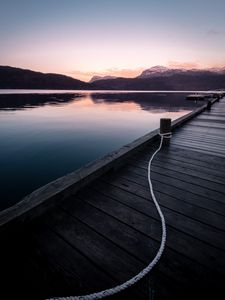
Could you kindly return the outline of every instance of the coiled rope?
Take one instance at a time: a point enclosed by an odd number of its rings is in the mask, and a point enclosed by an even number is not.
[[[157,264],[161,257],[165,247],[166,239],[166,228],[165,219],[163,214],[154,194],[153,186],[151,180],[151,165],[153,160],[157,153],[161,150],[164,138],[171,138],[171,132],[158,135],[162,136],[161,137],[160,144],[157,150],[153,154],[150,159],[148,165],[148,177],[149,187],[152,198],[157,210],[161,220],[162,231],[161,242],[160,246],[156,255],[153,260],[149,263],[147,267],[146,267],[135,276],[122,284],[116,286],[102,291],[86,295],[80,296],[58,297],[50,298],[45,300],[94,300],[101,299],[105,297],[111,296],[124,290],[130,287],[141,279],[151,271],[153,267]]]

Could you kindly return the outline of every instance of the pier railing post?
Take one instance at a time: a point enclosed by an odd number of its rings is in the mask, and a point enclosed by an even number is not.
[[[171,119],[169,118],[161,118],[160,121],[160,132],[161,134],[170,133],[171,131]],[[170,138],[164,138],[163,143],[163,145],[169,145],[170,143]]]
[[[209,100],[207,104],[207,110],[210,110],[212,105],[212,102]]]

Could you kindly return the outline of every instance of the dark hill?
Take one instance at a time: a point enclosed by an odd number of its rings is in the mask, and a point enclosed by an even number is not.
[[[68,76],[57,74],[48,73],[48,74],[17,68],[6,66],[0,66],[0,88],[3,89],[66,89],[64,90],[71,89],[89,89],[90,87],[89,83],[86,83]]]
[[[168,77],[141,78],[120,78],[105,80],[99,80],[91,84],[92,87],[96,89],[128,90],[170,90],[172,91],[179,90],[183,91],[188,90],[206,90],[225,89],[225,74],[219,74],[212,72],[207,72],[199,74],[195,72],[194,76],[192,73],[182,74],[175,74]]]
[[[154,77],[151,72],[150,77],[143,76],[139,76],[135,78],[130,78],[100,79],[92,83],[88,83],[63,75],[50,73],[46,74],[29,70],[22,69],[5,66],[0,66],[0,89],[52,89],[73,90],[81,89],[86,90],[90,89],[94,90],[98,89],[103,90],[167,90],[174,91],[178,90],[182,91],[187,90],[206,90],[225,89],[225,71],[220,73],[211,71],[202,70],[198,70],[182,72],[174,71],[169,69],[164,72],[154,72]]]

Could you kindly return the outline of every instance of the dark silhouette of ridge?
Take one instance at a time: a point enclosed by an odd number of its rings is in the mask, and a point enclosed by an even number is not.
[[[64,90],[73,89],[89,89],[90,87],[89,83],[86,83],[68,76],[58,74],[48,73],[47,74],[39,72],[17,68],[6,66],[0,66],[0,88],[3,89],[66,89]]]
[[[163,67],[154,67],[146,70],[139,76],[135,78],[124,78],[120,77],[112,79],[108,78],[100,79],[91,83],[84,82],[64,75],[48,73],[46,74],[39,72],[11,67],[5,66],[0,66],[0,89],[44,89],[83,90],[133,90],[166,90],[171,91],[206,90],[225,89],[225,70],[218,71],[210,70],[192,70],[170,69]]]
[[[185,74],[174,74],[168,77],[162,76],[164,77],[140,78],[141,77],[133,78],[121,78],[105,80],[99,80],[91,84],[93,88],[99,89],[126,90],[162,90],[175,91],[202,90],[206,90],[225,89],[225,74],[218,74],[211,72],[205,72],[207,73],[196,74],[189,73]]]

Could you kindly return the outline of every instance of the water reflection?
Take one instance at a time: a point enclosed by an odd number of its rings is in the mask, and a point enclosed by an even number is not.
[[[136,103],[144,110],[150,110],[153,112],[158,112],[163,110],[170,111],[176,111],[188,109],[189,110],[202,105],[201,103],[197,102],[194,103],[186,100],[187,93],[175,93],[171,94],[165,93],[131,93],[91,93],[91,97],[95,103],[101,103],[103,102],[108,104],[115,103],[115,102],[120,103],[131,102]]]
[[[46,105],[60,105],[72,102],[72,101],[90,98],[95,104],[104,103],[108,105],[118,103],[134,103],[138,105],[141,109],[154,112],[159,112],[163,110],[172,111],[189,110],[202,105],[202,102],[195,102],[187,101],[186,98],[187,93],[175,93],[171,94],[165,93],[117,93],[104,93],[100,92],[96,93],[68,93],[60,94],[56,93],[50,94],[0,94],[0,110],[18,110],[38,107]]]
[[[17,110],[29,108],[33,108],[45,105],[59,105],[63,103],[68,103],[82,96],[81,94],[70,94],[66,93],[64,94],[0,94],[0,110]]]

